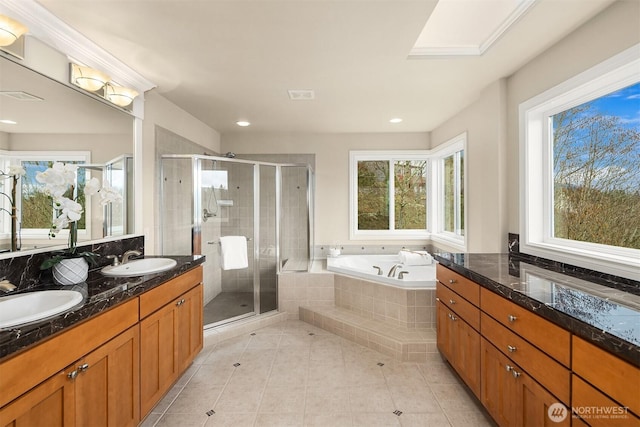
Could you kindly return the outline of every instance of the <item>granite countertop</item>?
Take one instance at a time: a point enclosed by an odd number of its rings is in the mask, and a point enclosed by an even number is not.
[[[115,306],[139,295],[205,262],[205,256],[164,256],[178,261],[176,267],[164,272],[135,277],[108,277],[101,274],[99,268],[89,272],[89,276],[86,282],[78,285],[70,286],[62,286],[51,283],[42,283],[38,288],[31,288],[27,291],[59,289],[67,289],[80,291],[84,297],[81,303],[67,312],[45,319],[5,329],[0,329],[0,362],[4,358],[34,345],[56,334]]]
[[[556,271],[548,264],[505,254],[467,254],[439,253],[434,256],[438,262],[490,290],[566,329],[578,336],[612,353],[636,366],[640,366],[640,296],[637,288],[625,282],[618,287],[604,286],[600,277],[591,278],[586,274],[567,274]]]

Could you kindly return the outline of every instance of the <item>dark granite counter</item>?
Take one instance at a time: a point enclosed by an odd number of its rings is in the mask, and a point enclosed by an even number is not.
[[[63,286],[44,282],[35,287],[30,287],[27,291],[59,289],[79,290],[85,296],[82,302],[70,310],[58,315],[31,323],[0,330],[0,361],[4,358],[15,353],[26,349],[64,330],[74,326],[115,306],[139,295],[205,262],[205,256],[165,256],[177,260],[177,266],[164,272],[135,277],[108,277],[101,274],[98,268],[91,271],[86,282],[78,285],[70,286]]]
[[[627,280],[619,286],[604,286],[600,277],[594,277],[592,282],[587,274],[571,275],[565,271],[557,272],[550,264],[507,254],[463,254],[439,253],[434,256],[438,262],[465,277],[560,326],[580,337],[606,350],[635,365],[640,367],[640,297],[637,293],[638,288]]]

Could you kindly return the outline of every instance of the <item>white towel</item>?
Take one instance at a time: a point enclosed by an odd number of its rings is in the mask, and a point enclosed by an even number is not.
[[[433,259],[429,253],[425,251],[412,251],[402,250],[399,252],[400,262],[406,266],[429,265],[433,263]]]
[[[221,266],[223,270],[239,269],[248,268],[247,241],[246,237],[242,236],[224,236],[220,238],[221,250]]]

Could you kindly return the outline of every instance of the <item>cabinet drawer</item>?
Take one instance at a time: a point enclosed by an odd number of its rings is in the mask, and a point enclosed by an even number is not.
[[[436,267],[438,280],[476,306],[480,306],[480,286],[476,283],[445,267],[438,263]]]
[[[636,414],[640,414],[640,400],[638,396],[640,385],[640,369],[596,346],[576,336],[573,336],[573,347],[572,368],[575,373],[620,404],[627,407]]]
[[[140,296],[140,320],[169,303],[195,286],[202,282],[202,265],[195,268],[175,278],[160,286],[145,293]]]
[[[538,349],[484,313],[481,314],[481,334],[503,353],[516,363],[532,377],[566,405],[570,403],[570,371]]]
[[[572,380],[572,409],[589,424],[593,427],[637,426],[640,425],[640,419],[612,400],[604,394],[574,374]],[[637,400],[637,394],[630,396],[632,400]],[[636,383],[636,394],[637,392],[638,383]]]
[[[570,367],[570,333],[564,329],[546,320],[523,307],[517,305],[485,288],[481,288],[481,309],[499,322],[531,343],[567,367]]]
[[[463,319],[472,327],[478,331],[480,328],[480,310],[469,302],[445,286],[440,283],[437,284],[436,294],[437,298],[449,309],[455,312],[459,317]]]

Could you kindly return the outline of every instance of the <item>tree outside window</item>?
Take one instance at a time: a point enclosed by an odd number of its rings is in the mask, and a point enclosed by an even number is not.
[[[640,134],[639,130],[640,94],[640,82],[594,100],[563,111],[550,117],[553,131],[553,177],[554,181],[553,204],[553,227],[554,237],[585,242],[640,249]]]

